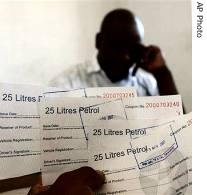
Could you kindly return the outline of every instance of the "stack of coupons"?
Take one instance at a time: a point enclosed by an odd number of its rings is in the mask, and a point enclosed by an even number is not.
[[[0,83],[0,182],[6,179],[27,175],[34,173],[41,172],[43,185],[51,185],[62,173],[86,166],[90,166],[105,173],[106,179],[104,186],[95,194],[100,195],[115,194],[136,195],[151,195],[192,194],[192,113],[183,115],[181,95],[137,97],[136,89],[120,87],[106,88],[87,88],[72,90],[53,88],[47,88],[39,86],[4,84]]]

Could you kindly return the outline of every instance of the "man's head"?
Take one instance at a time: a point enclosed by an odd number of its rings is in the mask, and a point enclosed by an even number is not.
[[[96,47],[98,50],[98,61],[101,67],[105,72],[109,79],[113,82],[119,81],[127,77],[129,72],[130,66],[131,68],[135,61],[134,58],[134,51],[136,47],[140,44],[142,38],[142,34],[140,34],[140,30],[138,28],[140,24],[139,22],[132,12],[124,9],[118,9],[108,13],[105,17],[102,23],[100,31],[96,37]]]

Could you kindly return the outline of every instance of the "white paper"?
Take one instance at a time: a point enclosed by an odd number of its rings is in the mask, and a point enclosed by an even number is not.
[[[136,108],[136,112],[134,111],[134,107],[125,107],[131,99],[134,103],[130,105],[136,106],[144,103],[143,97],[139,103],[139,98],[108,99],[102,98],[45,98],[40,104],[40,113],[42,133],[41,140],[42,155],[41,165],[43,173],[43,184],[48,185],[54,182],[54,181],[61,173],[75,169],[82,166],[87,165],[88,154],[87,147],[88,132],[86,127],[97,123],[97,120],[118,120],[135,119],[140,116],[144,116],[147,117],[147,113],[151,117],[153,116],[158,118],[163,115],[168,116],[175,116],[179,114],[176,110],[182,111],[182,106],[180,96],[165,97],[164,96],[160,97],[158,96],[147,99],[147,103],[149,101],[162,102],[167,99],[167,101],[175,101],[179,100],[180,104],[176,107],[170,108],[168,113],[165,109],[159,108],[153,109],[149,111],[147,107],[141,108]],[[131,109],[133,113],[131,114]],[[146,110],[146,113],[143,111]]]
[[[40,136],[39,121],[39,117],[37,109],[37,104],[42,98],[41,94],[43,89],[41,86],[19,85],[8,84],[4,84],[0,83],[0,166],[0,179],[3,179],[25,175],[41,171],[40,170]]]
[[[45,185],[53,183],[56,178],[62,173],[66,171],[70,171],[79,167],[87,165],[88,161],[87,143],[87,137],[88,131],[86,133],[84,124],[95,124],[93,123],[100,119],[106,118],[106,116],[114,116],[118,117],[122,119],[126,119],[123,106],[121,100],[110,100],[99,98],[47,98],[40,103],[40,117],[42,131],[41,140],[41,150],[42,148],[41,160],[43,183]]]
[[[31,188],[21,188],[23,189],[19,189],[6,192],[2,192],[1,195],[27,195],[30,189]]]
[[[46,92],[44,92],[45,97],[92,97],[111,98],[115,99],[120,98],[126,98],[137,97],[136,87],[94,87],[94,88],[90,88],[74,89],[71,90],[54,88],[49,89],[48,88]]]
[[[101,127],[100,124],[92,127],[88,137],[89,141],[89,165],[96,169],[104,171],[106,176],[106,182],[100,191],[96,193],[97,195],[114,194],[131,194],[150,195],[181,194],[192,194],[192,139],[192,113],[172,119],[150,120],[149,121],[147,126],[147,120],[144,120],[142,125],[142,120],[120,121],[120,126],[117,126],[117,122],[107,121]],[[127,133],[130,129],[132,133]]]
[[[148,118],[164,118],[172,116],[181,115],[183,114],[182,102],[181,97],[180,95],[173,95],[171,96],[155,96],[139,97],[131,99],[123,99],[123,103],[125,106],[125,110],[127,115],[129,119],[136,119],[143,118],[141,119]]]
[[[40,86],[36,86],[16,84],[12,84],[0,83],[0,149],[0,162],[1,166],[0,171],[0,179],[3,179],[20,176],[38,172],[40,171],[40,138],[39,115],[37,108],[37,102],[39,102],[46,96],[54,97],[58,96],[79,97],[86,97],[103,96],[106,94],[111,94],[112,92],[116,95],[117,94],[124,96],[130,96],[134,97],[136,94],[135,88],[122,88],[118,87],[110,88],[95,88],[71,90],[69,91],[64,89],[52,88],[47,88]]]

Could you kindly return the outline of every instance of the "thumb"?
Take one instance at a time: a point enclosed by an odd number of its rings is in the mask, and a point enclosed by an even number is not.
[[[104,175],[99,172],[96,171],[90,167],[83,167],[76,170],[69,172],[67,172],[58,177],[58,178],[49,190],[49,194],[53,195],[54,194],[61,194],[61,195],[65,194],[70,193],[71,190],[74,190],[74,188],[80,188],[84,186],[88,186],[90,189],[94,190],[99,188],[103,184],[105,179]]]
[[[90,187],[86,186],[81,186],[83,187],[75,188],[74,190],[67,194],[67,195],[71,194],[72,195],[94,195],[94,193],[91,189]]]

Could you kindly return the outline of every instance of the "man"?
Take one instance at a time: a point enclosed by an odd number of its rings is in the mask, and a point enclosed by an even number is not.
[[[52,81],[51,85],[58,87],[74,88],[93,87],[122,86],[133,86],[137,88],[137,92],[139,96],[160,95],[170,95],[177,94],[177,90],[174,83],[172,76],[167,66],[159,48],[155,46],[149,46],[147,47],[142,44],[143,34],[144,30],[141,21],[130,11],[123,9],[116,9],[116,10],[109,12],[105,17],[102,23],[100,31],[96,36],[96,48],[98,51],[96,58],[91,62],[87,61],[85,64],[80,64],[64,72],[63,74]]]
[[[149,95],[167,95],[178,94],[171,74],[167,67],[164,59],[159,48],[155,46],[149,46],[147,47],[142,44],[143,34],[143,27],[139,19],[134,16],[132,12],[124,9],[117,9],[107,14],[102,23],[100,31],[96,36],[96,47],[98,51],[96,58],[92,63],[88,62],[86,64],[82,64],[65,72],[59,77],[55,79],[50,83],[54,86],[73,88],[94,87],[117,86],[135,86],[137,89],[138,95],[142,96]],[[99,188],[104,182],[104,177],[99,175],[91,168],[83,168],[66,173],[59,177],[53,185],[49,189],[39,184],[32,189],[28,194],[33,195],[74,194],[89,195],[93,194],[93,190]],[[40,182],[32,176],[32,180],[27,179],[28,183],[25,183],[25,178],[23,177],[20,183],[12,187],[23,187]],[[5,183],[5,189],[9,187],[7,180]],[[10,181],[14,183],[13,180]]]
[[[96,46],[98,53],[92,64],[89,62],[80,65],[65,72],[59,77],[55,79],[51,82],[52,86],[71,88],[95,87],[116,86],[133,86],[137,87],[137,91],[139,96],[152,95],[167,95],[178,94],[171,74],[167,67],[164,59],[159,48],[155,46],[150,46],[146,47],[141,43],[143,36],[142,29],[142,25],[139,20],[130,11],[123,9],[117,9],[107,14],[102,23],[100,32],[96,36]],[[31,190],[31,195],[64,194],[70,194],[93,195],[93,189],[100,188],[104,181],[103,177],[99,178],[100,181],[96,188],[92,188],[89,186],[81,183],[83,182],[78,182],[73,178],[79,178],[75,175],[80,175],[75,170],[73,175],[71,172],[66,173],[67,178],[59,177],[49,190],[41,186],[38,189],[38,185]],[[91,176],[87,179],[93,184],[97,179]],[[80,180],[83,178],[86,173],[82,173]]]

